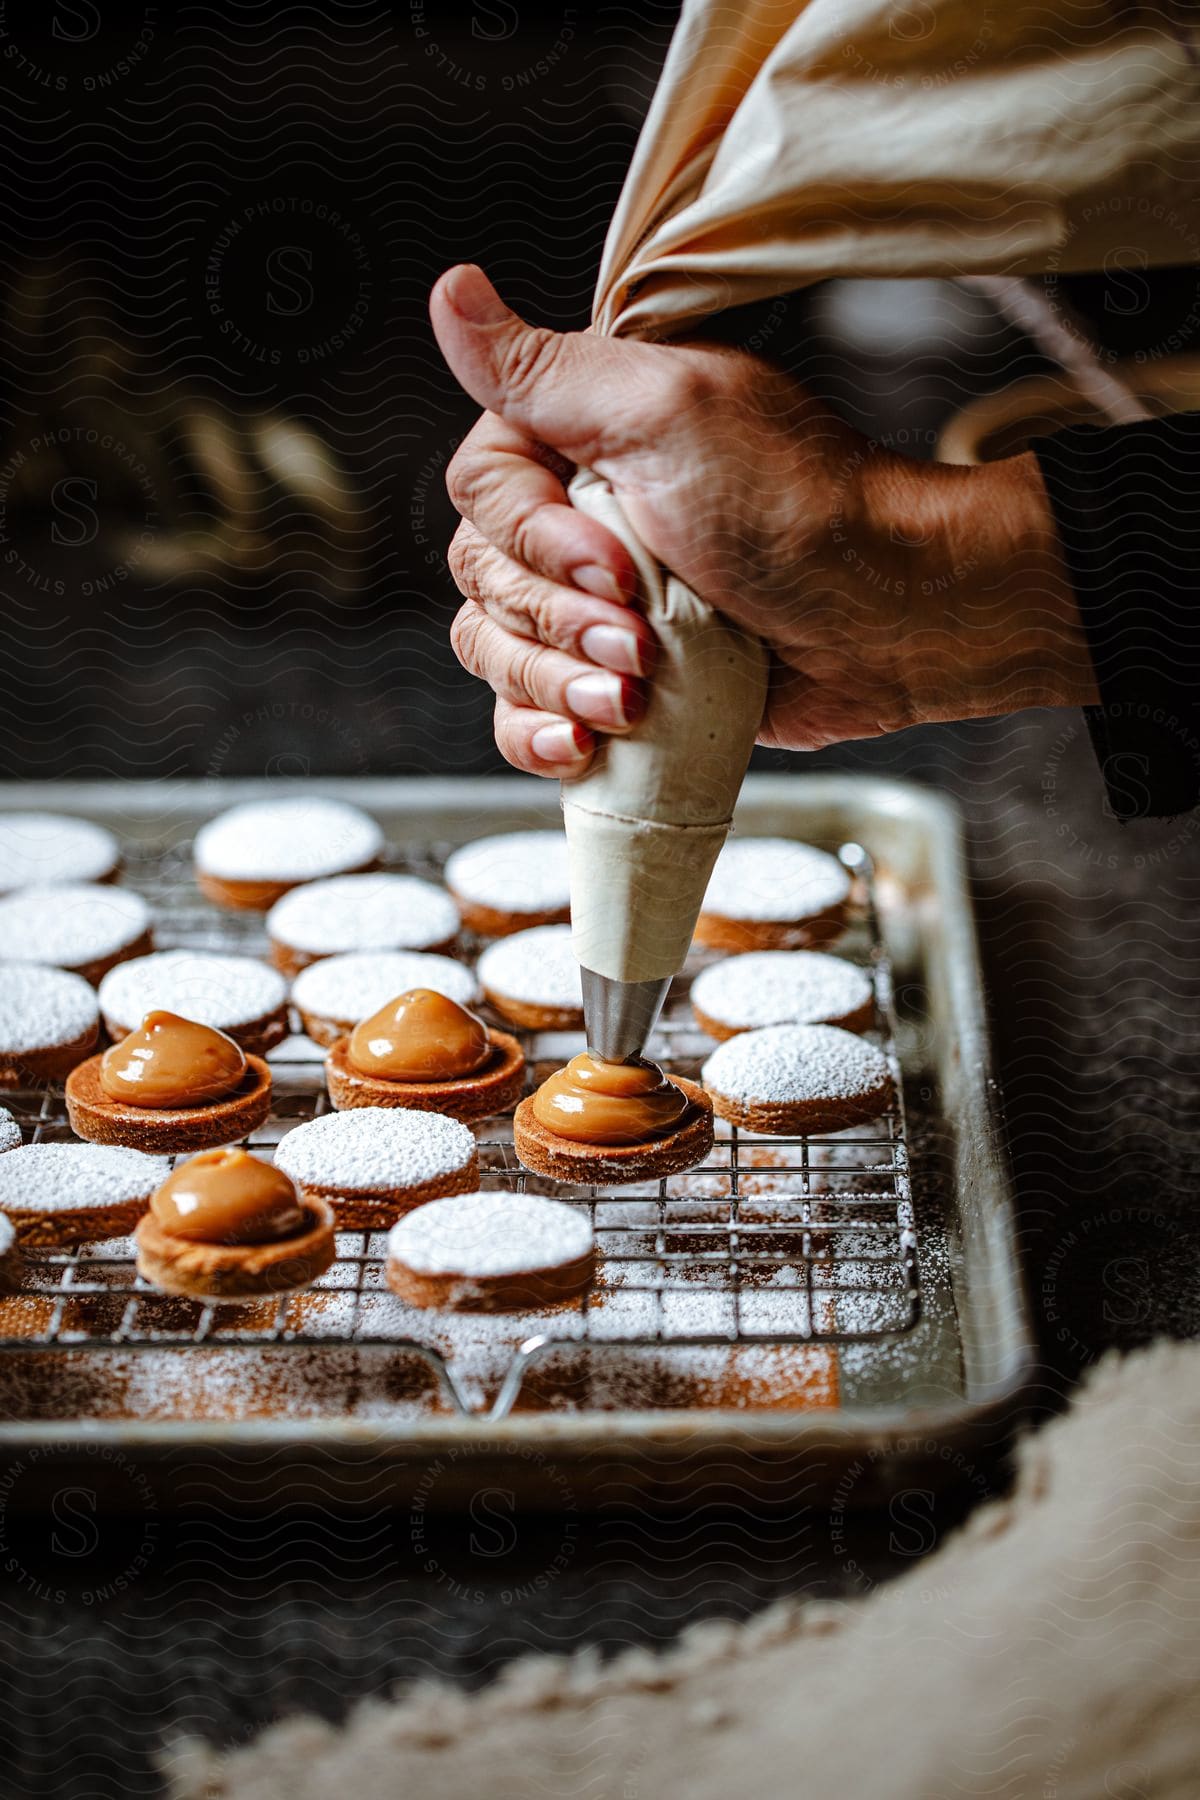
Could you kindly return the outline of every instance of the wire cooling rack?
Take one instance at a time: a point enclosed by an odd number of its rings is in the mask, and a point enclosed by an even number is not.
[[[131,1242],[99,1243],[29,1257],[19,1329],[0,1326],[0,1352],[63,1349],[103,1352],[208,1348],[310,1350],[374,1344],[420,1358],[434,1370],[453,1411],[501,1419],[514,1407],[532,1362],[557,1346],[682,1350],[828,1346],[835,1356],[848,1346],[902,1337],[918,1325],[922,1299],[890,973],[879,932],[870,859],[857,844],[838,852],[855,880],[855,918],[838,951],[862,965],[872,980],[876,1006],[870,1035],[890,1060],[896,1096],[890,1111],[866,1128],[823,1138],[763,1138],[729,1129],[699,1170],[619,1191],[565,1187],[530,1176],[517,1163],[507,1116],[477,1126],[483,1187],[548,1192],[588,1211],[599,1249],[597,1280],[576,1304],[508,1319],[513,1337],[496,1385],[484,1396],[457,1366],[445,1315],[405,1307],[385,1286],[385,1233],[339,1233],[336,1262],[313,1288],[300,1295],[231,1306],[184,1301],[159,1294],[136,1274]],[[129,854],[124,879],[155,908],[157,945],[266,955],[264,923],[257,915],[220,912],[198,896],[185,847]],[[288,1129],[329,1109],[318,1047],[296,1036],[271,1053],[275,1095],[272,1114],[247,1145],[267,1156]],[[647,1053],[668,1071],[694,1077],[713,1044],[694,1022],[687,996],[700,957],[674,985]],[[60,1087],[3,1094],[29,1142],[73,1141]],[[522,1033],[531,1086],[583,1046],[581,1033]],[[391,856],[387,866],[437,880],[449,845]]]

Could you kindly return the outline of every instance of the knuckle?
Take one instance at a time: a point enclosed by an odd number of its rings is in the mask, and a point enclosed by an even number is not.
[[[480,542],[474,530],[464,524],[459,527],[447,550],[447,564],[456,586],[463,595],[474,598],[478,589],[477,577]]]
[[[479,464],[477,455],[464,444],[455,454],[447,467],[445,479],[446,490],[453,505],[461,515],[469,515],[476,490]]]
[[[534,387],[552,373],[558,360],[562,337],[546,329],[530,328],[517,334],[505,349],[500,370],[501,382],[509,398],[518,402],[527,397]]]
[[[509,764],[518,768],[526,767],[524,735],[517,727],[517,712],[505,701],[498,701],[494,714],[493,728],[495,740],[500,753]]]
[[[517,692],[535,700],[542,701],[547,665],[547,653],[541,645],[526,639],[514,639],[508,660],[508,682]]]
[[[483,616],[478,607],[472,602],[460,608],[451,625],[450,634],[451,645],[460,664],[472,674],[481,674],[480,653],[480,639]]]

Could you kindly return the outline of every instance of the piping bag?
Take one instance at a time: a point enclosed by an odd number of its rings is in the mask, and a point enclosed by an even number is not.
[[[1129,218],[1137,217],[1140,249],[1152,266],[1179,261],[1179,224],[1200,197],[1200,65],[1185,27],[1148,15],[1135,30],[1117,0],[1065,11],[1057,0],[1029,0],[993,11],[986,31],[968,0],[923,0],[917,31],[905,9],[870,0],[685,0],[607,237],[592,311],[595,331],[667,339],[728,308],[841,276],[905,277],[1098,269],[1128,241]],[[571,500],[625,540],[641,572],[642,602],[662,646],[646,719],[629,737],[607,741],[588,774],[563,786],[576,952],[583,967],[588,1045],[616,1060],[641,1051],[670,977],[681,965],[760,721],[767,671],[761,646],[724,622],[643,550],[608,485],[585,471],[571,483]],[[1098,15],[1113,25],[1104,42],[1095,36]]]

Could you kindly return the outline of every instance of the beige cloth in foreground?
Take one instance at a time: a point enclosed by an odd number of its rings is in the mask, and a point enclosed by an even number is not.
[[[767,1800],[1102,1800],[1195,1800],[1200,1764],[1200,1347],[1162,1343],[1125,1361],[1107,1360],[1066,1413],[1025,1444],[1014,1497],[982,1508],[949,1544],[864,1602],[775,1607],[746,1626],[698,1626],[665,1658],[631,1651],[603,1668],[593,1660],[525,1659],[475,1698],[435,1686],[415,1688],[399,1704],[369,1703],[342,1731],[305,1718],[279,1726],[225,1760],[194,1743],[168,1757],[175,1800],[324,1800],[343,1791],[358,1800],[528,1800],[725,1800],[737,1793]]]

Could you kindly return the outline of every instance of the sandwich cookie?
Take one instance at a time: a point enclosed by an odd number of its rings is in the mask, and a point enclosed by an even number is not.
[[[46,812],[0,813],[0,891],[62,883],[106,883],[115,878],[121,857],[117,840],[110,831],[89,821]]]
[[[460,1122],[436,1113],[375,1107],[326,1114],[289,1132],[277,1147],[274,1165],[293,1179],[305,1197],[327,1199],[334,1209],[338,1230],[375,1230],[390,1227],[400,1216],[425,1201],[477,1188],[479,1168],[477,1143],[469,1129]]]
[[[310,1285],[335,1259],[334,1211],[324,1200],[301,1196],[291,1178],[242,1149],[217,1149],[202,1153],[176,1168],[155,1191],[135,1233],[138,1274],[166,1293],[206,1301],[234,1301],[287,1294]]]
[[[147,953],[152,947],[150,910],[143,898],[132,891],[98,884],[67,883],[23,888],[0,899],[0,942],[16,960],[62,968],[96,985],[115,964]]]
[[[152,1194],[170,1172],[169,1160],[125,1148],[101,1147],[88,1144],[25,1145],[0,1156],[0,1212],[9,1218],[23,1247],[65,1249],[75,1243],[130,1235],[147,1207]]]
[[[479,1000],[480,992],[474,972],[466,965],[449,957],[415,952],[380,952],[337,955],[322,959],[302,970],[293,983],[292,999],[309,1038],[327,1048],[382,1008],[390,998],[415,988],[431,990],[466,1007]]]
[[[458,904],[464,926],[481,937],[500,937],[539,926],[567,922],[571,916],[566,837],[562,831],[526,831],[487,837],[464,846],[450,855],[443,870],[446,883]]]
[[[783,1023],[828,1024],[852,1031],[867,1030],[874,1016],[874,991],[866,970],[837,957],[810,951],[745,953],[702,969],[692,984],[690,998],[699,1027],[715,1038],[725,1040],[745,1031]]]
[[[782,838],[732,838],[722,848],[712,874],[695,931],[695,940],[702,945],[723,950],[793,949],[828,943],[840,935],[846,926],[851,890],[850,876],[834,856],[810,846]]]
[[[15,1228],[7,1217],[0,1213],[0,1292],[11,1293],[19,1289],[25,1265]]]
[[[569,1030],[583,1027],[582,987],[579,966],[573,951],[571,929],[566,925],[552,925],[521,932],[491,944],[479,958],[476,973],[486,998],[508,1022],[529,1030]]]
[[[106,1029],[115,1040],[125,1036],[149,1011],[168,1011],[232,1037],[248,1055],[263,1056],[289,1033],[286,984],[278,973],[253,958],[202,951],[168,950],[121,965],[100,983],[99,1001]]]
[[[338,1111],[359,1107],[404,1107],[442,1113],[460,1120],[482,1119],[508,1109],[520,1099],[524,1085],[525,1057],[515,1037],[489,1027],[472,1012],[433,990],[415,989],[396,997],[332,1046],[325,1063],[329,1095]]]
[[[312,883],[283,898],[270,911],[267,922],[272,962],[292,977],[322,957],[349,952],[410,950],[442,952],[453,948],[459,929],[458,909],[447,892],[418,877],[390,873],[344,877]]]
[[[514,1311],[543,1307],[583,1296],[594,1276],[594,1233],[586,1214],[579,1208],[533,1195],[477,1191],[431,1202],[406,1215],[389,1233],[385,1271],[389,1286],[410,1305],[461,1310]]]
[[[49,1081],[60,1081],[89,1054],[98,1039],[100,1018],[96,992],[82,977],[50,967],[19,963],[0,963],[0,1087],[26,1087]]]
[[[243,1138],[265,1121],[271,1104],[271,1075],[264,1060],[247,1056],[230,1036],[167,1011],[148,1012],[139,1028],[102,1053],[80,1064],[68,1077],[65,1096],[69,1120],[76,1135],[93,1143],[122,1145],[151,1152],[178,1153],[231,1144]]]
[[[519,1105],[514,1116],[514,1146],[524,1167],[555,1180],[582,1185],[617,1185],[656,1179],[693,1167],[713,1149],[712,1102],[699,1086],[678,1076],[668,1080],[655,1064],[640,1060],[613,1065],[585,1052],[575,1057]]]
[[[383,835],[375,820],[351,804],[316,796],[243,803],[219,815],[201,828],[194,842],[195,877],[201,892],[216,904],[239,910],[267,911],[288,890],[306,882],[375,867],[383,849]]]
[[[21,1146],[22,1141],[20,1127],[10,1111],[0,1106],[0,1154]]]
[[[702,1078],[717,1113],[728,1122],[748,1130],[770,1134],[804,1136],[837,1132],[875,1119],[891,1106],[894,1090],[888,1062],[878,1049],[849,1032],[827,1025],[781,1025],[740,1034],[719,1046],[703,1065]]]

